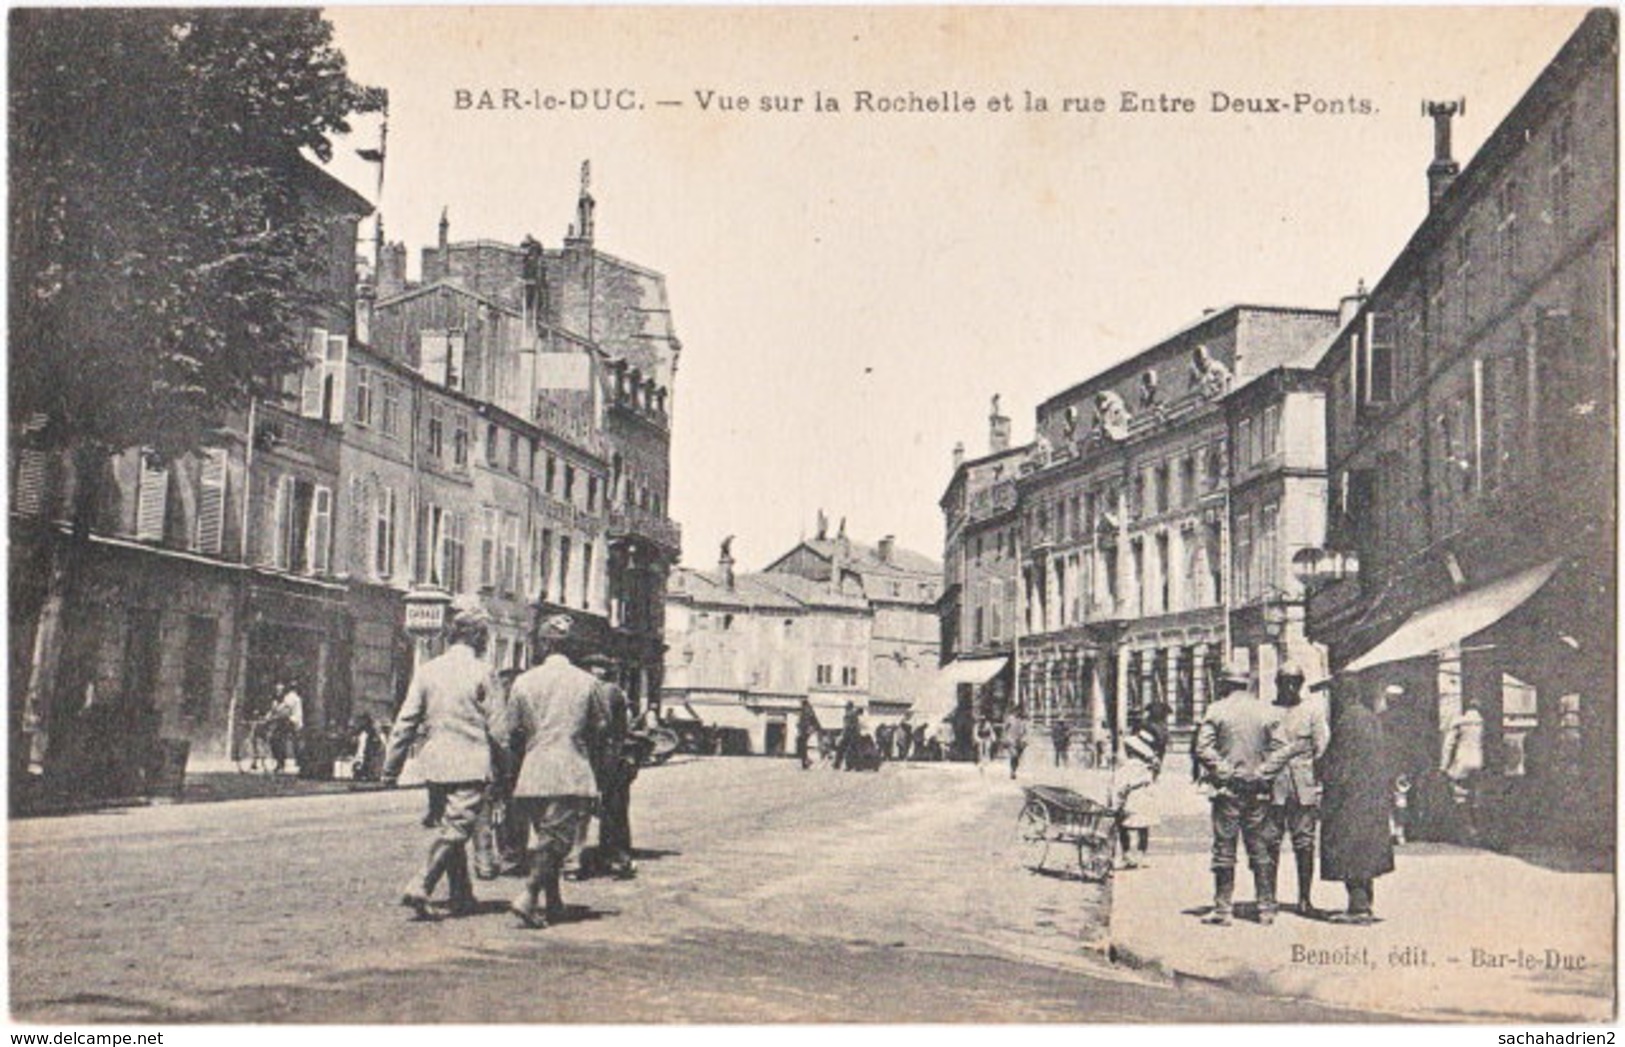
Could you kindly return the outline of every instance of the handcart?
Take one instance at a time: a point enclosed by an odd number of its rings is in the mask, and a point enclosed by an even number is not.
[[[1078,874],[1086,881],[1104,882],[1111,877],[1120,811],[1066,788],[1039,785],[1024,787],[1026,801],[1018,817],[1017,836],[1023,851],[1024,864],[1035,870],[1043,871],[1052,843],[1076,849]]]

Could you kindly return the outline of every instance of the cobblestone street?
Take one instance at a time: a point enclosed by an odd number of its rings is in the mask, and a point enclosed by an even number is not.
[[[566,899],[583,918],[543,932],[522,932],[502,909],[517,881],[478,884],[487,912],[465,919],[411,924],[394,895],[420,859],[424,840],[415,823],[423,797],[417,790],[125,810],[12,823],[12,1008],[23,1021],[925,1021],[1055,1021],[1153,1019],[1325,1020],[1339,1013],[1144,982],[1110,969],[1096,950],[1106,919],[1099,888],[1023,870],[1011,834],[1021,794],[1011,781],[964,765],[888,765],[878,774],[803,772],[791,761],[719,758],[673,764],[646,772],[634,791],[635,832],[643,855],[638,880],[566,882]]]

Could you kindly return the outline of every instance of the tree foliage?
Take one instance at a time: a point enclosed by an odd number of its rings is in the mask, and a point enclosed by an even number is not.
[[[311,178],[302,151],[327,160],[333,135],[347,132],[350,114],[381,109],[384,93],[352,83],[328,23],[316,11],[291,9],[137,10],[52,9],[11,11],[11,276],[10,405],[14,421],[44,415],[47,436],[58,445],[151,446],[169,454],[188,449],[228,409],[274,393],[279,376],[301,363],[301,329],[308,321],[315,285],[310,277],[331,263],[328,220],[309,205]]]

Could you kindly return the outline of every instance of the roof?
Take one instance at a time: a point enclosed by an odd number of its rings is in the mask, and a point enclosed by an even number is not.
[[[783,592],[758,580],[759,576],[748,574],[736,574],[734,587],[730,588],[724,583],[720,572],[704,572],[688,568],[676,568],[670,578],[668,596],[674,598],[687,598],[698,604],[731,606],[746,609],[777,609],[793,611],[802,609],[799,602],[786,596]]]
[[[743,610],[763,610],[797,612],[813,609],[867,610],[869,605],[863,597],[831,592],[827,584],[793,575],[752,573],[736,573],[732,588],[726,585],[720,572],[678,568],[671,576],[667,597],[674,599],[686,598],[696,604],[739,608]]]
[[[1072,385],[1048,398],[1038,406],[1039,416],[1047,415],[1061,405],[1076,400],[1081,393],[1096,388],[1103,388],[1130,377],[1137,377],[1145,365],[1145,358],[1158,353],[1174,343],[1187,339],[1210,328],[1221,328],[1227,325],[1239,327],[1243,314],[1272,314],[1335,319],[1338,310],[1278,305],[1235,303],[1209,312],[1139,350],[1108,368]],[[1270,358],[1263,361],[1249,361],[1246,373],[1236,373],[1237,381],[1243,381],[1288,360]],[[1320,344],[1318,340],[1308,347],[1294,345],[1287,354],[1294,358],[1307,357],[1309,350]]]
[[[414,285],[394,295],[379,300],[375,305],[375,309],[384,309],[436,291],[449,291],[475,300],[492,309],[517,317],[522,315],[520,311],[505,305],[487,296],[474,291],[448,278],[442,277],[432,282]]]
[[[926,575],[939,578],[943,570],[941,563],[929,557],[898,546],[893,545],[890,561],[882,560],[876,547],[848,540],[842,566],[860,574],[909,575]],[[795,547],[768,566],[768,572],[799,550],[805,547],[823,560],[833,560],[840,539],[804,539]]]
[[[779,573],[764,573],[753,576],[758,580],[806,606],[815,608],[868,611],[869,603],[865,596],[833,592],[828,583],[806,578],[798,575]]]

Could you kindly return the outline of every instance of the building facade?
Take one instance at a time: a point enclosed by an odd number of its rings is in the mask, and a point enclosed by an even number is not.
[[[1441,734],[1468,704],[1479,708],[1485,723],[1485,776],[1478,792],[1489,831],[1510,839],[1545,833],[1612,839],[1615,765],[1615,475],[1617,311],[1617,12],[1592,12],[1464,170],[1449,153],[1454,104],[1430,106],[1436,130],[1428,216],[1319,362],[1327,394],[1331,505],[1325,549],[1300,565],[1316,586],[1309,605],[1309,633],[1329,648],[1332,665],[1359,687],[1395,689],[1390,714],[1408,774],[1424,775],[1439,765]]]
[[[992,623],[1015,604],[1009,643],[1013,662],[1013,698],[1042,729],[1064,720],[1080,753],[1102,760],[1151,702],[1168,704],[1177,741],[1188,739],[1226,662],[1243,662],[1260,677],[1266,699],[1280,660],[1322,661],[1303,631],[1302,595],[1289,570],[1294,551],[1318,542],[1317,512],[1323,512],[1325,478],[1319,378],[1307,368],[1336,329],[1337,311],[1237,305],[1210,314],[1110,370],[1054,396],[1038,407],[1034,441],[1014,457],[1007,450],[957,467],[944,500],[951,578],[961,586],[945,600],[943,630],[962,654],[942,670],[958,684],[966,666],[1003,654]],[[998,718],[1006,711],[983,702],[978,712]],[[1017,598],[1006,602],[990,598],[1002,588]],[[986,632],[976,634],[978,609]]]
[[[537,615],[568,608],[623,665],[624,682],[636,700],[658,696],[665,577],[680,552],[680,530],[668,517],[671,390],[679,351],[660,275],[603,254],[592,245],[592,200],[584,178],[574,224],[560,249],[450,240],[444,217],[438,246],[424,250],[422,281],[406,281],[403,244],[380,245],[377,267],[363,266],[359,288],[353,247],[366,202],[317,170],[315,202],[333,213],[333,271],[319,274],[322,304],[311,315],[305,367],[286,376],[282,396],[225,419],[210,446],[167,463],[134,448],[106,462],[107,497],[88,541],[95,583],[66,609],[49,601],[49,578],[13,572],[13,693],[13,749],[42,764],[48,751],[71,753],[74,722],[89,699],[156,711],[163,735],[186,739],[200,755],[228,754],[285,681],[298,683],[311,726],[336,726],[361,713],[388,720],[404,692],[414,654],[403,632],[405,594],[420,586],[480,596],[494,618],[492,658],[505,669],[528,665]],[[76,486],[70,465],[30,447],[26,428],[12,441],[14,551],[59,535]],[[58,645],[70,617],[65,643],[96,652],[58,681],[38,653]]]
[[[853,702],[873,722],[896,722],[929,697],[938,661],[937,620],[933,611],[940,595],[942,572],[932,560],[897,546],[891,537],[870,546],[826,534],[823,527],[814,538],[802,541],[759,573],[737,573],[727,545],[714,572],[681,569],[675,573],[668,601],[666,681],[662,701],[671,710],[685,709],[703,723],[739,735],[735,751],[784,756],[793,750],[796,715],[804,698],[810,700],[823,727],[837,729],[847,700]]]

